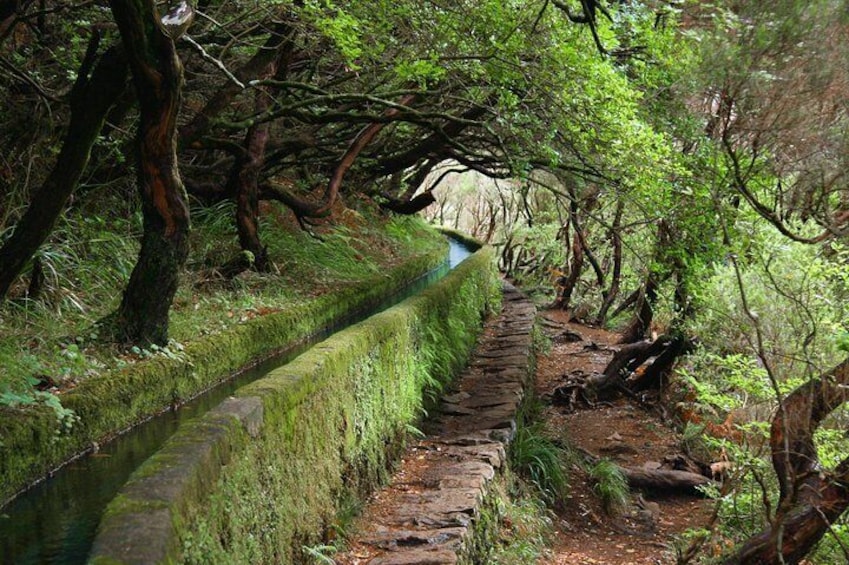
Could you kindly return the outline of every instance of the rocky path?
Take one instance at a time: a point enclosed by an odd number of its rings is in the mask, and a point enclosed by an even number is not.
[[[551,351],[537,356],[535,387],[537,396],[547,401],[542,413],[549,435],[582,452],[609,459],[621,466],[654,469],[667,465],[682,452],[679,434],[669,428],[650,410],[626,399],[573,410],[552,401],[552,392],[571,377],[580,374],[588,375],[602,372],[616,350],[615,335],[600,329],[569,323],[565,312],[552,310],[542,313],[542,327],[552,339]],[[616,565],[671,564],[676,562],[676,547],[684,547],[681,536],[689,528],[702,527],[707,524],[712,508],[710,501],[698,497],[633,491],[629,506],[612,515],[605,511],[585,468],[575,465],[570,471],[571,491],[565,505],[557,510],[555,534],[549,556],[542,561],[542,565]]]
[[[494,482],[505,465],[505,452],[515,430],[515,415],[529,385],[544,404],[542,415],[548,434],[579,452],[607,458],[625,467],[658,468],[680,452],[680,438],[649,411],[625,399],[576,410],[565,408],[552,399],[552,391],[575,375],[601,372],[616,350],[615,335],[603,330],[567,323],[565,312],[545,311],[542,326],[553,340],[550,352],[538,354],[535,373],[531,374],[531,334],[535,313],[533,305],[512,286],[504,285],[504,311],[488,322],[470,364],[451,391],[443,396],[437,415],[426,425],[426,437],[408,449],[389,486],[373,496],[352,529],[357,536],[348,542],[349,551],[333,556],[339,565],[438,565],[460,563],[487,563],[486,552],[499,528],[497,513],[492,512]],[[541,565],[605,565],[672,564],[683,532],[706,525],[712,508],[709,501],[691,496],[665,496],[649,492],[633,492],[628,506],[611,515],[604,509],[585,466],[575,464],[569,471],[572,489],[565,503],[556,510],[551,546]]]
[[[485,562],[479,557],[488,541],[486,532],[497,530],[497,524],[488,524],[487,506],[492,502],[493,481],[504,465],[506,448],[515,430],[515,416],[531,378],[531,334],[535,313],[534,306],[510,284],[504,284],[504,308],[499,316],[489,321],[469,365],[452,390],[442,398],[439,415],[428,424],[426,437],[408,449],[389,487],[373,496],[356,525],[357,538],[350,542],[348,552],[334,557],[337,564],[393,565],[475,563]]]

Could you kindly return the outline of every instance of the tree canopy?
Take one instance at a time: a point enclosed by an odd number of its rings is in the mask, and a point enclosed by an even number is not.
[[[231,277],[245,270],[275,272],[262,231],[269,202],[281,205],[302,228],[329,221],[354,197],[374,202],[388,214],[423,214],[466,229],[500,248],[502,270],[588,322],[621,325],[623,343],[638,343],[660,327],[685,377],[700,369],[715,376],[709,400],[741,397],[722,383],[729,373],[744,370],[759,387],[756,397],[775,406],[770,443],[775,485],[753,470],[739,480],[759,483],[770,506],[756,520],[758,527],[737,536],[728,563],[798,562],[828,533],[845,545],[849,458],[823,464],[817,436],[844,423],[846,382],[849,204],[847,183],[849,64],[846,3],[840,0],[756,2],[375,0],[174,1],[0,0],[0,299],[37,301],[44,274],[43,251],[63,218],[83,207],[133,225],[139,248],[136,263],[122,275],[123,299],[100,320],[100,339],[130,345],[168,344],[169,313],[190,248],[192,211],[231,203],[239,248],[219,268]],[[91,205],[98,200],[127,205],[118,211]]]

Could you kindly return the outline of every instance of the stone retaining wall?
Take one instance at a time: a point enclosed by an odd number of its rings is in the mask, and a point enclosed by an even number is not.
[[[93,563],[155,563],[166,562],[225,563],[292,563],[304,560],[303,546],[315,545],[331,534],[339,503],[368,491],[385,478],[390,460],[399,453],[408,425],[420,416],[428,394],[447,381],[464,366],[485,316],[500,298],[492,249],[486,248],[473,255],[440,282],[414,298],[332,336],[292,362],[237,392],[236,396],[198,420],[182,427],[162,450],[141,466],[109,507],[100,527],[91,558]]]
[[[437,254],[411,258],[391,271],[335,294],[322,296],[297,308],[254,318],[224,331],[188,344],[180,359],[158,356],[84,381],[62,398],[63,406],[74,411],[81,420],[68,432],[57,434],[55,417],[50,409],[33,410],[25,414],[6,415],[0,418],[0,506],[19,491],[98,443],[166,409],[174,403],[190,399],[248,364],[269,356],[280,349],[305,339],[355,312],[380,302],[388,294],[441,264],[444,259],[444,250]]]
[[[459,378],[451,393],[443,396],[438,415],[428,427],[428,436],[408,450],[389,487],[375,496],[359,521],[360,528],[349,552],[334,559],[338,565],[443,565],[487,563],[498,528],[498,506],[494,489],[496,480],[506,466],[506,451],[516,429],[516,417],[533,372],[532,329],[536,310],[531,302],[510,285],[505,284],[504,309],[498,317],[490,321],[468,367]]]

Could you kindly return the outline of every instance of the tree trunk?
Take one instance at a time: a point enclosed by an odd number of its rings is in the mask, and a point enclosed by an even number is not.
[[[165,32],[160,24],[154,0],[110,0],[110,5],[122,37],[139,101],[140,111],[138,131],[138,187],[141,195],[143,211],[143,233],[140,253],[117,313],[117,337],[128,342],[165,344],[168,338],[168,323],[171,304],[178,285],[178,274],[185,262],[188,252],[189,215],[184,188],[179,173],[176,152],[176,128],[181,96],[183,70],[172,39]]]
[[[387,198],[387,202],[379,204],[383,208],[399,214],[406,215],[416,214],[436,201],[431,191],[426,191],[406,201],[395,199]]]
[[[691,494],[700,494],[698,487],[706,486],[714,483],[711,479],[700,474],[685,471],[664,469],[650,469],[621,467],[622,472],[631,487],[651,489],[666,492],[683,492]]]
[[[657,298],[658,283],[654,273],[650,272],[646,278],[643,288],[638,297],[637,302],[636,313],[623,332],[618,343],[627,344],[637,342],[646,336],[653,320],[653,305]]]
[[[632,292],[615,308],[613,312],[609,317],[613,319],[636,304],[639,298],[641,292],[641,288],[639,288]]]
[[[568,277],[555,303],[556,306],[562,309],[567,309],[570,304],[572,295],[581,275],[585,258],[589,261],[596,274],[599,284],[603,286],[604,275],[586,243],[587,234],[579,218],[581,207],[578,196],[573,183],[568,180],[564,182],[570,197],[569,220],[575,233],[572,243],[572,260]],[[598,203],[598,189],[592,188],[582,197],[584,214],[589,214]]]
[[[653,363],[647,367],[641,374],[628,382],[629,389],[635,392],[652,389],[660,390],[663,385],[663,380],[671,371],[676,361],[680,356],[691,353],[695,346],[693,341],[680,336],[674,336],[656,358]],[[658,338],[657,342],[661,342],[662,338]]]
[[[620,233],[621,221],[624,210],[624,200],[619,200],[610,233],[611,244],[613,249],[613,266],[610,285],[607,290],[602,291],[603,301],[595,321],[597,325],[602,326],[606,323],[608,311],[611,308],[619,293],[621,280],[622,256],[622,238]]]
[[[725,563],[730,564],[779,563],[779,553],[786,564],[797,563],[809,553],[833,524],[849,507],[849,458],[845,459],[831,472],[822,469],[814,442],[814,434],[820,423],[849,398],[849,358],[829,372],[800,386],[783,400],[772,422],[770,441],[773,465],[779,482],[780,496],[775,518],[766,530],[746,541]]]
[[[0,249],[0,299],[5,296],[28,262],[47,238],[75,188],[89,160],[91,149],[101,130],[108,112],[126,87],[127,66],[123,55],[115,48],[109,49],[100,59],[88,77],[99,42],[99,36],[93,36],[71,96],[71,118],[58,158],[48,177],[35,193],[26,211],[15,227],[13,234]]]
[[[561,289],[555,304],[560,309],[568,309],[571,302],[572,295],[582,272],[584,259],[583,256],[583,248],[580,243],[580,239],[576,234],[572,242],[572,259],[570,263],[569,272]]]
[[[790,565],[798,563],[808,555],[831,527],[849,507],[849,459],[844,459],[839,466],[836,475],[820,481],[819,498],[816,503],[801,504],[780,522],[780,528],[776,525],[749,539],[731,556],[724,561],[724,565],[757,565],[771,563],[781,563],[780,553],[785,564]],[[781,535],[780,548],[776,539]]]

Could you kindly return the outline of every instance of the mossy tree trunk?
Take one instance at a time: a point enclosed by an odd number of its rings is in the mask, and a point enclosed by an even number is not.
[[[245,155],[238,157],[230,180],[235,184],[235,189],[237,209],[236,214],[236,226],[241,249],[250,252],[253,256],[253,268],[263,273],[269,269],[267,251],[259,236],[259,211],[258,180],[265,156],[265,148],[269,135],[269,123],[253,125],[247,132],[245,142]],[[268,105],[265,99],[268,95],[260,90],[257,94],[257,102],[255,106],[257,112],[265,111]]]
[[[137,138],[138,162],[138,185],[143,207],[143,233],[140,253],[117,313],[117,336],[124,341],[143,344],[167,342],[169,313],[178,282],[178,274],[185,262],[188,252],[189,215],[184,188],[179,173],[176,152],[176,129],[183,77],[183,70],[172,39],[161,25],[154,0],[110,0],[110,5],[122,37],[138,97],[140,113]]]
[[[20,275],[29,261],[49,236],[88,163],[92,146],[101,130],[110,109],[125,90],[127,69],[123,54],[114,48],[110,49],[97,61],[96,54],[101,40],[97,31],[90,42],[70,98],[71,116],[59,156],[48,177],[34,194],[28,208],[16,225],[13,234],[0,249],[0,298],[5,297],[13,283]]]

